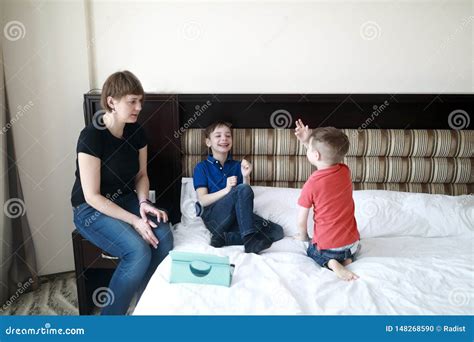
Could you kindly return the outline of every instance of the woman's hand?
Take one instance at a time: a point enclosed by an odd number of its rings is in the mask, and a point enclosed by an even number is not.
[[[232,176],[227,178],[226,191],[229,192],[231,191],[232,187],[236,186],[237,184],[237,178],[236,176]]]
[[[252,172],[252,164],[245,159],[242,159],[241,164],[241,171],[242,175],[244,178],[249,177],[251,172]]]
[[[134,221],[133,219],[132,225],[134,228],[146,242],[153,246],[156,249],[158,245],[159,241],[154,234],[150,225],[147,223],[148,222],[137,216],[135,216]]]
[[[309,129],[307,125],[305,126],[300,118],[296,122],[295,135],[299,141],[305,145],[306,146],[309,142],[309,141],[312,131],[313,130]]]
[[[142,202],[140,205],[140,212],[141,218],[151,226],[151,227],[156,228],[157,226],[153,221],[148,219],[147,214],[155,216],[158,222],[162,222],[160,221],[167,222],[168,218],[167,213],[163,211],[158,209],[151,204],[147,202]]]

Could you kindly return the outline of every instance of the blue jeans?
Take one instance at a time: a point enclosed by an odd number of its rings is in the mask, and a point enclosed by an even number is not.
[[[332,259],[334,259],[339,262],[342,262],[347,259],[352,259],[352,261],[355,261],[356,255],[358,253],[360,246],[355,253],[352,253],[350,249],[346,249],[338,251],[328,250],[318,250],[317,245],[313,245],[310,241],[307,251],[307,255],[311,258],[322,267],[327,267],[328,262]]]
[[[203,209],[202,218],[206,226],[213,235],[223,236],[226,246],[233,245],[243,245],[245,236],[259,232],[273,242],[280,240],[284,237],[283,228],[279,225],[263,218],[253,213],[254,192],[248,184],[240,184],[235,187],[225,196],[216,202],[208,206]]]
[[[157,267],[173,247],[173,235],[169,223],[158,223],[155,217],[149,217],[159,226],[152,229],[159,242],[157,250],[145,241],[132,226],[124,222],[101,213],[86,203],[73,208],[75,226],[81,235],[95,245],[113,256],[120,257],[120,263],[114,272],[107,291],[111,294],[107,303],[101,310],[101,315],[125,315],[135,294],[139,298]],[[135,192],[116,199],[115,204],[140,217],[138,200]],[[93,298],[95,302],[102,303],[99,298]]]

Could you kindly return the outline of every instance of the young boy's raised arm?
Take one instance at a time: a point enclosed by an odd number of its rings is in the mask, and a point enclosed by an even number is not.
[[[301,119],[296,120],[295,136],[307,149],[310,138],[312,131],[308,126],[303,123]]]
[[[309,238],[307,232],[307,221],[309,213],[309,212],[311,208],[307,208],[300,206],[299,205],[298,220],[297,224],[298,226],[298,233],[294,238],[298,240],[305,241],[309,240]]]

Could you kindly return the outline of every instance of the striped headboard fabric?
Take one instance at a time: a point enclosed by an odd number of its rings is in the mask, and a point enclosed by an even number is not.
[[[469,194],[473,192],[474,174],[474,130],[417,130],[375,129],[371,130],[343,129],[350,141],[350,149],[344,161],[351,169],[354,189],[376,189],[454,195]],[[235,160],[245,158],[253,163],[252,184],[259,185],[300,188],[315,168],[307,161],[305,149],[296,139],[292,129],[233,129],[233,155]],[[181,140],[183,154],[182,163],[184,176],[191,177],[195,165],[206,157],[207,149],[204,143],[204,129],[187,129]]]

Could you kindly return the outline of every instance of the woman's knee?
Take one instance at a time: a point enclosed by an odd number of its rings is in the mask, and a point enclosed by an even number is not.
[[[146,269],[150,263],[152,254],[151,251],[151,246],[141,238],[134,241],[130,241],[126,245],[124,249],[123,253],[121,257],[121,263],[123,262],[127,265],[132,268],[142,269]]]
[[[167,253],[173,249],[174,241],[174,240],[170,222],[160,222],[158,226],[159,227],[153,228],[153,232],[159,241],[158,249],[159,247],[161,249],[163,253]]]

